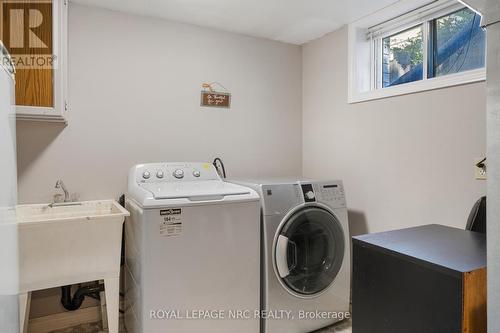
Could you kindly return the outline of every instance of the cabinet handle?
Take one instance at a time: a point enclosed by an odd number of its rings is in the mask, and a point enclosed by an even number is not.
[[[0,39],[0,48],[1,62],[0,64],[12,75],[14,75],[16,71],[15,72],[15,67],[12,61],[11,55],[9,53],[7,49],[4,45]]]

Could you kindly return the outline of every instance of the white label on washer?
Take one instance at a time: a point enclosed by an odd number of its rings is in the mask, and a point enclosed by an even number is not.
[[[166,209],[160,211],[160,218],[161,216],[160,225],[160,236],[167,237],[180,236],[182,233],[182,209]]]

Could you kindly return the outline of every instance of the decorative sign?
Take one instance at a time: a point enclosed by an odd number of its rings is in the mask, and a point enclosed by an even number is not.
[[[231,95],[230,93],[226,93],[211,91],[202,91],[201,94],[201,106],[206,107],[229,108],[230,108],[231,100]]]

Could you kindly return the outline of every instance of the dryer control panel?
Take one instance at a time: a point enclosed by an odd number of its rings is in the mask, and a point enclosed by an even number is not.
[[[304,186],[309,184],[303,183],[301,184],[304,194],[304,198],[305,202],[315,201],[324,203],[329,205],[335,208],[341,208],[346,207],[346,203],[343,185],[341,181],[330,181],[328,182],[316,182],[309,185],[313,189],[314,195],[314,200],[309,199],[313,197],[304,190]]]
[[[182,182],[185,181],[196,181],[221,180],[221,179],[213,165],[209,163],[152,163],[146,164],[137,165],[133,170],[134,178],[138,184],[155,183]]]
[[[312,184],[301,184],[302,194],[303,192],[304,201],[308,203],[311,202],[315,202],[316,200],[316,195],[313,188]]]

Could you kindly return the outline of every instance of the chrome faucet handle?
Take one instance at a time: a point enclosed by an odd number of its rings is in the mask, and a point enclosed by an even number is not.
[[[64,202],[69,202],[71,201],[69,193],[63,181],[59,179],[56,183],[55,188],[58,189],[62,189],[64,193]]]

